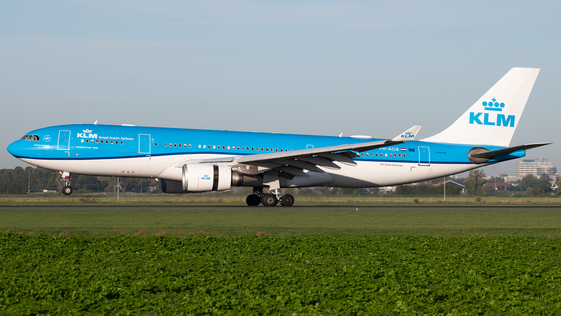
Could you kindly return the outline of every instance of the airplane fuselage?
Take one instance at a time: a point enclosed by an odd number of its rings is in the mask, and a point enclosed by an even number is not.
[[[90,175],[142,177],[181,181],[181,165],[216,158],[298,150],[374,141],[378,139],[268,133],[207,130],[131,126],[79,124],[48,127],[32,131],[28,134],[38,136],[38,140],[21,139],[10,145],[9,150],[15,157],[34,165],[53,170],[62,170],[72,173]],[[468,152],[478,145],[449,144],[418,141],[410,141],[400,144],[362,152],[354,160],[356,165],[334,162],[338,168],[327,166],[318,166],[323,172],[307,171],[311,177],[281,182],[284,187],[295,187],[324,185],[338,187],[367,187],[386,186],[420,181],[465,171],[482,166],[469,161]],[[263,172],[267,167],[231,163],[233,169],[247,168],[243,172],[257,174]],[[523,157],[525,152],[520,151],[490,160],[487,164]],[[484,146],[488,151],[503,148],[495,146]]]

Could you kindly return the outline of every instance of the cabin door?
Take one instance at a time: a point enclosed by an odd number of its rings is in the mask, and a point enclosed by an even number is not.
[[[430,151],[429,147],[424,146],[420,146],[418,147],[419,155],[419,166],[430,166]]]
[[[58,136],[57,150],[69,150],[70,135],[70,131],[68,130],[60,130]]]
[[[139,134],[139,148],[138,153],[143,154],[150,154],[151,152],[151,139],[149,134]]]

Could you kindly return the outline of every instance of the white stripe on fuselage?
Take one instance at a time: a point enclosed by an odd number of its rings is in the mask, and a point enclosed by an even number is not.
[[[182,164],[191,162],[196,163],[205,159],[226,157],[230,155],[207,155],[203,154],[191,155],[177,155],[114,159],[50,160],[20,158],[25,162],[48,169],[57,170],[63,170],[75,174],[106,176],[118,176],[156,178],[181,181]],[[438,164],[422,165],[415,163],[368,161],[357,161],[355,166],[334,162],[342,168],[336,169],[320,167],[324,171],[333,176],[333,181],[324,185],[339,187],[365,187],[388,186],[406,183],[417,182],[425,180],[463,172],[483,166],[471,164]]]

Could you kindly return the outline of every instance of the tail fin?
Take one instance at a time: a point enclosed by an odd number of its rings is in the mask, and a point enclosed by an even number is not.
[[[507,147],[510,143],[540,69],[534,68],[513,68],[504,76],[457,120],[450,127],[439,133],[422,141],[464,144],[490,145]]]

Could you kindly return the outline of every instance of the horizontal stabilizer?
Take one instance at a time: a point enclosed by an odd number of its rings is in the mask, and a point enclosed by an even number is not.
[[[545,142],[547,143],[538,143],[528,144],[510,147],[497,150],[483,152],[475,154],[471,154],[470,157],[475,158],[479,158],[492,159],[498,156],[502,155],[507,154],[521,150],[526,150],[551,144],[550,142]]]

